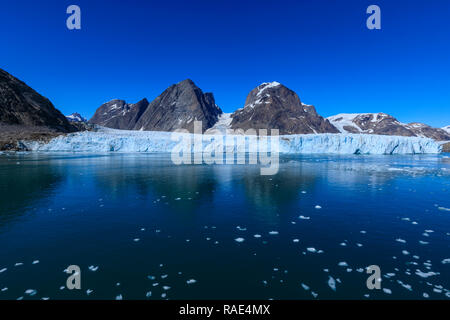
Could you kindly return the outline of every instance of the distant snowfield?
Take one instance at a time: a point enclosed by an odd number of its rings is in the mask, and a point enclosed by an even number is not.
[[[194,140],[202,139],[202,146],[203,150],[213,141],[228,152],[238,152],[235,144],[238,139],[245,139],[246,151],[249,144],[253,146],[257,142],[255,136],[223,135],[197,135],[186,133],[158,132],[154,131],[132,131],[101,128],[95,132],[79,132],[57,137],[46,143],[31,141],[23,141],[24,145],[32,151],[55,152],[120,152],[131,153],[138,152],[169,153],[182,143],[194,151]],[[365,134],[300,134],[279,136],[279,152],[286,154],[435,154],[440,153],[442,148],[440,144],[429,138],[375,135]]]

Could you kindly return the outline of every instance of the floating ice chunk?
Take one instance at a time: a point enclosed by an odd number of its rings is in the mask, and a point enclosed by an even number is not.
[[[420,240],[419,243],[422,245],[426,245],[430,243],[425,241],[424,241]]]
[[[195,284],[197,281],[194,279],[189,279],[188,281],[187,279],[187,284],[190,285],[191,284]]]
[[[425,298],[429,298],[429,294],[427,293],[423,293],[423,297]]]
[[[168,275],[166,274],[162,275],[161,274],[161,279],[164,279],[168,277]]]
[[[22,266],[23,266],[23,263],[21,262],[17,262],[19,263],[15,263],[15,267]]]
[[[300,214],[299,219],[305,220],[309,220],[311,218],[306,216],[301,215]]]
[[[401,286],[410,291],[412,291],[412,286],[408,284],[403,283],[401,280],[397,280],[397,281]]]
[[[391,289],[385,288],[383,288],[383,292],[387,294],[392,294],[392,293]]]
[[[99,266],[94,266],[92,265],[88,267],[89,270],[93,272],[96,272],[99,268]]]
[[[313,291],[311,291],[312,296],[315,298],[317,298],[318,294]]]
[[[35,260],[31,263],[34,265],[39,263],[41,261],[37,260]]]
[[[361,230],[360,232],[361,234],[365,234],[368,233],[364,230]]]
[[[359,268],[355,270],[358,272],[361,273],[365,270],[363,268]]]
[[[399,238],[397,239],[396,240],[396,241],[402,243],[406,243],[406,240]]]
[[[270,230],[269,235],[277,235],[280,233],[277,231],[271,231]]]
[[[299,241],[299,239],[293,239],[294,244],[295,243],[298,243]]]
[[[306,249],[307,251],[313,253],[317,252],[317,251],[314,247],[310,247]]]
[[[154,280],[157,278],[155,276],[149,275],[146,277],[150,280]]]
[[[364,246],[360,243],[356,243],[356,246],[360,247]]]
[[[9,288],[5,287],[1,289],[1,292],[4,292],[8,290],[8,289]]]
[[[138,238],[133,239],[134,242],[139,242],[141,240]]]
[[[303,283],[301,283],[301,285],[303,288],[303,289],[307,291],[310,290],[310,287]]]
[[[176,202],[177,201],[181,200],[181,198],[175,198]]]
[[[166,291],[171,289],[171,287],[169,286],[163,286],[163,289],[166,290]]]
[[[260,234],[256,234],[255,233],[254,238],[261,238],[261,235]]]
[[[328,282],[328,286],[334,291],[336,291],[336,282],[334,278],[330,276],[329,277]]]
[[[339,244],[341,245],[339,246],[347,246],[347,243],[343,242]]]
[[[155,287],[159,285],[159,283],[155,282],[157,283],[153,283],[152,286]]]
[[[87,289],[86,292],[87,295],[89,295],[94,291],[91,289]]]
[[[445,258],[447,259],[442,260],[442,264],[450,264],[450,258]]]
[[[323,208],[319,205],[316,205],[315,208],[316,209],[320,209]]]
[[[450,208],[442,207],[438,207],[438,210],[445,211],[450,211]]]
[[[0,273],[2,273],[8,270],[6,269],[8,268],[4,268],[0,270]]]
[[[340,262],[339,261],[338,266],[344,267],[347,267],[349,265],[345,262]]]
[[[161,298],[166,298],[167,294],[166,293],[162,293],[161,296]]]
[[[38,290],[32,289],[28,289],[25,291],[25,295],[26,293],[27,295],[32,296],[36,295],[37,291]]]
[[[238,229],[240,231],[245,231],[248,229],[243,227],[237,226],[236,229]]]
[[[152,296],[152,292],[150,291],[149,290],[146,294],[147,299],[148,298]]]
[[[421,270],[417,269],[415,273],[417,275],[420,277],[424,278],[428,278],[429,277],[438,275],[439,274],[431,271],[429,272],[422,272]]]
[[[239,237],[235,239],[236,242],[241,243],[245,241],[245,239],[241,237]]]
[[[409,255],[410,253],[406,250],[402,250],[402,254],[405,255]]]
[[[117,295],[119,296],[116,296],[115,300],[123,300],[123,298],[121,294]]]

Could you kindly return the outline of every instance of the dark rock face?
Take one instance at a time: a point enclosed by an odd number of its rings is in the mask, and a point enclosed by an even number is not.
[[[137,122],[146,109],[150,103],[146,100],[148,99],[144,99],[135,104],[129,104],[122,100],[113,100],[106,103],[100,106],[97,110],[94,115],[89,121],[90,123],[95,124],[102,126],[116,129],[129,130],[133,130]]]
[[[270,129],[279,129],[279,134],[301,134],[324,133],[338,133],[339,131],[325,119],[316,112],[314,106],[303,104],[295,92],[276,82],[264,83],[251,91],[247,97],[244,108],[235,111],[232,115],[231,129],[267,129],[270,135]]]
[[[23,82],[14,77],[0,68],[0,123],[7,125],[17,125],[35,127],[45,127],[58,132],[70,132],[76,130],[68,121],[62,113],[58,111],[48,99],[42,96]]]
[[[390,115],[383,113],[369,113],[365,114],[339,114],[328,118],[332,124],[338,128],[343,133],[359,133],[385,135],[412,136],[431,138],[438,141],[443,141],[450,140],[450,134],[442,129],[434,128],[422,123],[415,123],[405,124],[400,122],[395,118]]]
[[[203,93],[191,80],[187,79],[166,89],[163,93],[150,103],[145,99],[133,105],[128,104],[122,100],[113,100],[101,106],[89,122],[111,128],[133,130],[158,131],[172,131],[178,129],[186,129],[192,132],[193,130],[194,121],[202,121],[202,129],[205,130],[213,126],[217,121],[219,116],[222,112],[216,104],[212,93]]]

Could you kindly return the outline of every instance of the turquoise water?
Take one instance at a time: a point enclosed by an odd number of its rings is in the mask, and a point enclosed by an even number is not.
[[[72,154],[1,154],[0,159],[0,299],[115,299],[118,295],[125,299],[315,299],[450,299],[450,263],[444,263],[450,256],[450,185],[450,159],[447,155],[413,156],[295,156],[282,158],[279,173],[274,176],[261,176],[258,165],[204,165],[174,166],[166,156],[143,154],[104,154],[100,155]],[[378,264],[382,274],[381,290],[367,290],[365,267]],[[70,265],[79,265],[81,269],[81,290],[68,290],[65,286],[68,275],[63,271]],[[329,284],[330,276],[336,283],[335,291]]]

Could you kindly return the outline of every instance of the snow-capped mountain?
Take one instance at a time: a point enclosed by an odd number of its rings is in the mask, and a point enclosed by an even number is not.
[[[83,117],[78,113],[73,113],[69,115],[66,115],[66,119],[67,118],[69,122],[87,122],[87,119]]]
[[[295,92],[277,82],[271,82],[269,83],[263,83],[254,89],[248,94],[244,107],[235,111],[232,115],[231,128],[234,129],[279,129],[280,134],[330,133],[338,133],[339,131],[327,120],[320,116],[312,105],[307,105],[303,103]]]
[[[450,125],[448,126],[446,126],[442,128],[440,128],[450,134]]]
[[[392,116],[385,113],[355,113],[349,114],[343,113],[326,118],[342,133],[359,133],[385,135],[410,136],[433,138],[438,141],[450,140],[450,134],[442,129],[434,128],[422,123],[410,123],[408,124],[402,123]]]
[[[145,99],[135,104],[129,104],[122,100],[113,100],[100,106],[89,122],[95,124],[110,128],[130,130],[157,131],[172,131],[176,129],[184,129],[193,130],[194,121],[202,121],[203,126],[203,130],[210,128],[218,121],[218,118],[222,111],[215,103],[214,97],[212,93],[203,93],[201,89],[196,86],[192,80],[187,79],[166,89],[163,93],[150,103]]]

